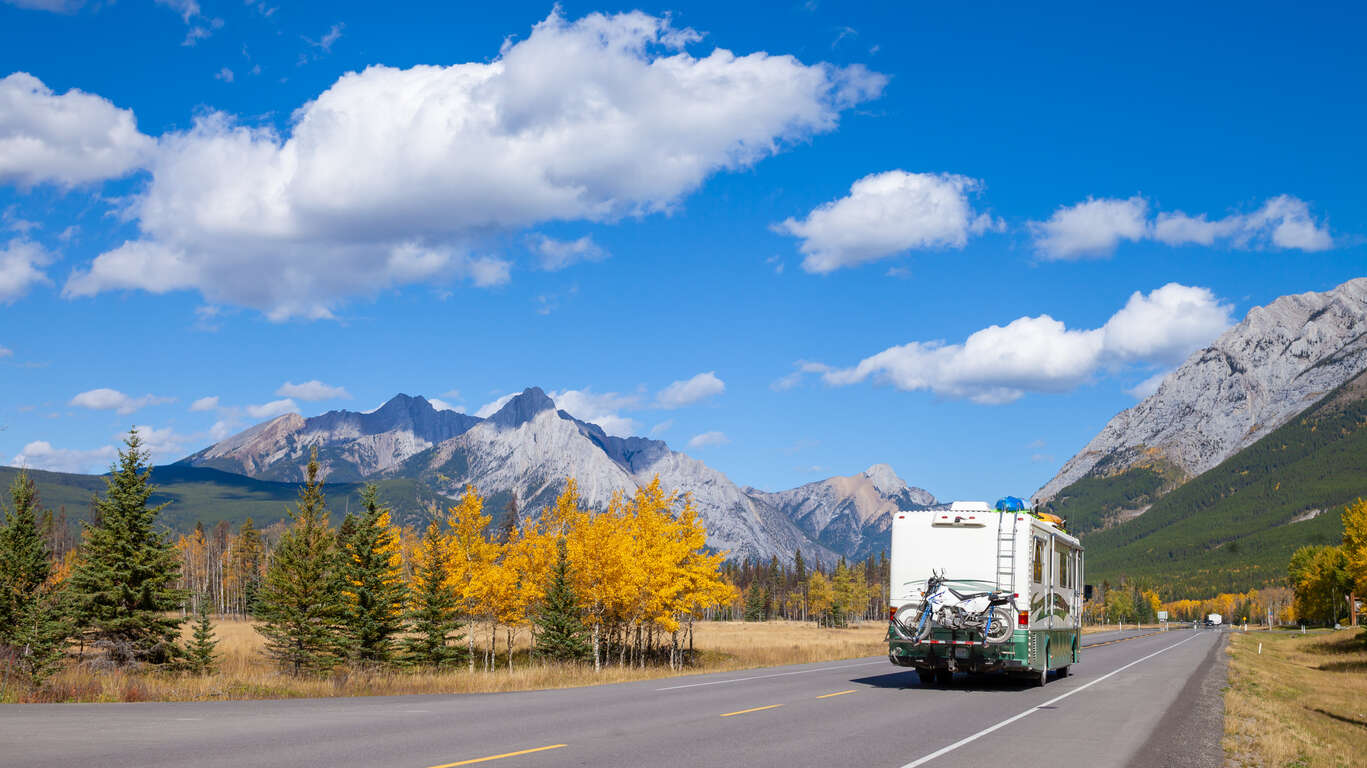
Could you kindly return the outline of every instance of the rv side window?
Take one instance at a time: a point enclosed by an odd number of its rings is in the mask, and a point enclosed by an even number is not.
[[[1034,543],[1033,571],[1032,575],[1034,583],[1043,583],[1045,549],[1043,539],[1035,538]]]
[[[1071,555],[1070,551],[1066,549],[1058,549],[1058,578],[1057,582],[1060,587],[1066,588],[1070,587],[1069,580],[1069,559]]]

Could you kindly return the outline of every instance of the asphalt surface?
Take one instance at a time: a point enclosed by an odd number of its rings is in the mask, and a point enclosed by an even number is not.
[[[1157,633],[1104,633],[1085,636],[1083,657],[1067,678],[1053,679],[1043,688],[1004,679],[971,680],[961,674],[951,687],[921,686],[912,670],[893,666],[883,657],[559,690],[496,694],[231,702],[0,706],[0,766],[203,767],[294,766],[425,768],[473,764],[512,768],[560,766],[913,766],[998,766],[1025,767],[1218,765],[1222,713],[1218,693],[1223,674],[1222,633],[1186,629]]]

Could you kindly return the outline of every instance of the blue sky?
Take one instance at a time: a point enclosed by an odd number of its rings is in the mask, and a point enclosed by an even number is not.
[[[1152,381],[1253,307],[1287,293],[1324,290],[1363,273],[1365,69],[1360,8],[1240,5],[1059,6],[1043,14],[1007,5],[801,3],[750,9],[732,4],[389,4],[3,0],[0,12],[0,462],[89,471],[107,464],[119,433],[138,424],[164,462],[283,410],[371,409],[397,392],[425,395],[470,413],[531,384],[555,393],[562,407],[618,432],[658,436],[747,484],[774,490],[884,462],[943,499],[1029,494]]]

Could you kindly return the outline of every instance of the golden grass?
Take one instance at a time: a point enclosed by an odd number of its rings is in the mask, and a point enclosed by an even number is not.
[[[1256,632],[1233,634],[1228,651],[1230,656],[1229,681],[1225,697],[1226,710],[1224,744],[1228,765],[1240,767],[1345,768],[1367,764],[1367,642],[1359,629],[1324,633]]]
[[[514,669],[507,670],[502,629],[499,637],[500,667],[490,672],[465,668],[441,672],[396,670],[377,672],[345,671],[326,678],[297,678],[277,671],[262,654],[263,643],[252,622],[224,619],[214,624],[218,645],[218,672],[209,676],[141,671],[94,670],[76,665],[59,672],[38,693],[21,698],[50,701],[179,701],[447,693],[476,693],[571,687],[787,664],[815,662],[886,654],[885,624],[876,621],[845,629],[821,629],[809,623],[775,621],[760,623],[726,622],[697,622],[694,639],[699,661],[682,673],[671,672],[668,667],[622,668],[612,664],[596,674],[591,666],[546,664],[530,660],[526,651],[530,641],[525,631],[515,644]],[[4,698],[14,700],[15,694],[7,692]],[[477,630],[476,653],[481,653]]]

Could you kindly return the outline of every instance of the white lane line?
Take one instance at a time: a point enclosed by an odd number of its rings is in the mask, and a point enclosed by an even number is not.
[[[1188,638],[1129,663],[1085,684],[978,732],[905,765],[901,768],[914,768],[961,747],[1027,716],[1105,680],[1110,677],[1153,657],[1172,649],[1200,636],[1194,634]]]
[[[857,664],[836,666],[794,671],[790,672],[754,676],[732,679],[680,685],[658,688],[654,690],[658,691],[664,691],[695,687],[707,686],[786,676],[874,665],[877,664],[886,665],[890,662],[882,660]]]

